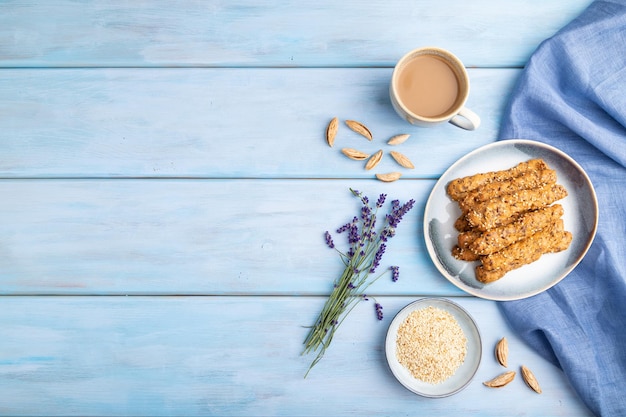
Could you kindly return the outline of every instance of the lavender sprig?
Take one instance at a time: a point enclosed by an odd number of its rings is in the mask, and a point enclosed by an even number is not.
[[[390,269],[392,272],[392,281],[396,283],[399,277],[399,266],[391,266]]]
[[[376,302],[375,304],[375,308],[377,315],[378,320],[382,320],[383,318],[383,307],[380,303]]]
[[[317,356],[312,362],[305,376],[306,377],[315,364],[321,360],[330,344],[337,329],[349,313],[359,301],[368,299],[363,292],[385,272],[375,277],[369,277],[376,271],[387,248],[387,243],[396,233],[396,229],[405,215],[412,209],[415,203],[413,199],[401,205],[398,200],[392,200],[390,212],[386,214],[382,225],[376,230],[376,219],[378,210],[384,206],[387,195],[381,193],[373,208],[370,204],[370,199],[358,191],[350,189],[353,195],[359,198],[362,204],[359,216],[355,216],[350,223],[345,224],[336,230],[338,234],[346,232],[349,249],[346,253],[339,251],[336,247],[330,232],[325,232],[325,241],[328,246],[338,251],[345,265],[342,275],[335,281],[333,289],[314,324],[311,328],[304,342],[305,347],[303,354],[317,352]],[[382,305],[376,302],[375,309],[379,320],[383,319]],[[392,281],[397,281],[399,273],[397,267],[391,267],[392,275]]]

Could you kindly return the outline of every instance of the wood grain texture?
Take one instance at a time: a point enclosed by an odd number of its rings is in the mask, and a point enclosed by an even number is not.
[[[452,50],[469,66],[521,67],[538,44],[576,16],[589,4],[590,0],[531,1],[503,3],[497,0],[483,0],[479,3],[460,0],[433,1],[423,0],[412,1],[394,0],[364,2],[356,1],[259,1],[252,0],[224,2],[185,1],[174,4],[168,1],[134,2],[70,1],[30,2],[18,0],[0,2],[0,67],[68,67],[256,66],[391,66],[406,52],[418,46],[436,45]]]
[[[0,333],[0,416],[66,415],[381,416],[416,414],[425,416],[590,415],[560,372],[522,343],[503,320],[496,303],[467,296],[439,275],[427,255],[422,234],[424,204],[436,180],[458,157],[495,140],[508,98],[525,62],[536,47],[589,5],[591,0],[526,1],[398,0],[365,2],[299,1],[48,1],[7,0],[0,3]],[[393,314],[420,296],[450,297],[468,309],[479,325],[483,340],[482,364],[472,384],[458,395],[436,401],[415,396],[396,382],[386,365],[382,342]],[[347,189],[354,186],[374,199],[381,191],[401,200],[416,199],[415,209],[404,219],[380,266],[400,265],[400,280],[393,284],[386,274],[369,291],[384,307],[385,319],[378,323],[372,301],[360,303],[338,332],[330,350],[306,380],[302,378],[312,358],[300,356],[307,325],[312,323],[343,266],[338,255],[324,245],[324,235],[350,220],[361,207]],[[482,117],[482,127],[473,133],[446,124],[430,130],[411,127],[394,114],[387,93],[393,65],[406,51],[422,45],[437,45],[455,52],[468,67],[472,86],[468,106]],[[417,165],[398,182],[386,185],[373,179],[374,173],[339,153],[342,146],[389,151],[385,140],[398,133],[411,133],[409,141],[397,148]],[[504,390],[492,391],[481,384],[503,370],[493,357],[493,345],[505,335],[510,342],[510,366],[529,365],[545,392],[537,396],[519,378]],[[370,143],[341,125],[334,149],[327,146],[323,133],[329,120],[334,117],[365,122],[375,135]],[[376,171],[398,170],[387,154]]]
[[[377,321],[372,301],[360,303],[341,327],[325,357],[313,370],[307,379],[302,379],[311,359],[300,355],[306,328],[315,317],[324,300],[315,297],[174,297],[0,297],[0,327],[4,336],[0,339],[0,390],[3,400],[0,404],[0,413],[6,415],[201,415],[362,416],[405,415],[419,409],[420,415],[449,415],[449,410],[471,410],[479,416],[524,415],[559,416],[586,416],[590,415],[577,399],[561,372],[537,356],[510,331],[493,302],[464,297],[454,299],[478,319],[484,346],[481,366],[471,385],[455,396],[435,400],[418,397],[397,383],[386,365],[383,344],[387,327],[396,312],[415,299],[411,297],[382,297],[377,300],[384,306],[385,317],[382,322]],[[544,394],[538,396],[518,378],[504,389],[494,391],[481,384],[503,370],[493,356],[492,346],[503,336],[509,340],[511,368],[524,364],[530,367],[541,382]]]
[[[5,294],[289,294],[328,294],[343,268],[339,255],[324,244],[324,231],[332,231],[338,248],[347,250],[346,237],[333,232],[359,214],[362,203],[349,192],[350,187],[361,190],[374,201],[381,192],[401,201],[416,200],[415,208],[402,221],[381,266],[397,265],[401,266],[402,280],[393,284],[387,275],[370,290],[382,294],[426,294],[457,295],[462,293],[438,273],[426,252],[423,235],[423,210],[434,181],[402,180],[392,184],[363,180],[324,181],[320,180],[182,180],[0,180],[0,195],[11,196],[2,203],[0,229],[0,293]]]
[[[312,178],[373,178],[374,172],[364,170],[364,163],[351,161],[339,152],[342,147],[352,147],[371,153],[383,148],[386,154],[377,170],[395,170],[399,167],[388,155],[388,150],[401,150],[415,163],[416,169],[402,171],[409,178],[436,178],[459,157],[480,146],[491,142],[497,137],[500,117],[519,70],[470,69],[472,89],[467,105],[482,117],[482,125],[477,131],[469,132],[447,124],[433,128],[414,127],[403,120],[392,110],[388,94],[391,69],[174,69],[0,70],[0,142],[1,146],[0,177],[93,177]],[[371,143],[344,126],[345,119],[360,120],[375,134]],[[334,149],[325,144],[325,130],[328,123],[336,115],[341,121]],[[408,132],[412,137],[402,145],[394,147],[385,145],[389,137]]]

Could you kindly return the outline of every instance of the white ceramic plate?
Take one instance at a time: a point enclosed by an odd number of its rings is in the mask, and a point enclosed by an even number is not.
[[[393,319],[388,330],[385,343],[385,352],[389,366],[393,374],[400,383],[412,392],[426,397],[437,398],[449,396],[460,391],[469,384],[478,369],[482,354],[482,343],[478,327],[472,318],[461,306],[448,300],[439,298],[425,298],[416,301],[403,308]],[[429,305],[446,311],[453,315],[463,331],[467,341],[467,348],[465,360],[453,376],[438,384],[429,384],[413,377],[408,369],[401,365],[396,356],[396,342],[398,329],[402,323],[413,311],[429,307]]]
[[[478,149],[461,158],[446,171],[435,185],[426,204],[424,223],[424,235],[428,252],[438,270],[452,283],[468,293],[482,298],[494,300],[514,300],[533,296],[552,287],[564,278],[583,258],[590,246],[596,233],[598,217],[598,206],[594,189],[586,173],[573,159],[563,152],[553,147],[536,141],[513,139],[489,144]],[[573,241],[568,249],[560,253],[544,255],[537,261],[510,272],[496,282],[483,284],[476,279],[474,270],[476,263],[457,260],[450,254],[457,241],[458,232],[454,229],[454,222],[462,214],[457,204],[449,198],[446,192],[446,186],[453,179],[479,173],[507,169],[519,163],[534,158],[541,158],[553,169],[557,171],[557,182],[567,188],[568,196],[557,202],[565,208],[563,217],[565,228],[573,234]]]

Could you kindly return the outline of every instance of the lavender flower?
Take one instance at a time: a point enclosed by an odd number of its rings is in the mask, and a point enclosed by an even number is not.
[[[376,230],[377,211],[384,206],[387,195],[381,193],[373,208],[370,204],[370,199],[358,191],[351,189],[352,194],[360,199],[361,205],[359,216],[355,216],[350,223],[345,224],[335,231],[339,234],[347,231],[348,250],[344,253],[336,248],[329,231],[325,233],[326,244],[339,252],[345,267],[342,275],[335,281],[332,291],[315,323],[311,328],[304,342],[305,346],[303,353],[317,352],[317,356],[313,361],[307,372],[322,358],[343,318],[349,313],[357,302],[369,299],[363,292],[385,272],[375,277],[369,277],[377,269],[387,248],[387,243],[396,233],[396,229],[405,215],[411,210],[414,204],[414,199],[402,204],[397,200],[392,201],[389,213],[384,216],[385,222]],[[375,306],[378,319],[383,320],[382,306],[376,301]],[[386,270],[392,270],[392,281],[398,281],[398,267],[392,267]]]
[[[379,264],[386,249],[386,245],[385,243],[381,243],[378,250],[375,255],[372,264],[370,268],[370,273],[374,273]]]
[[[350,229],[352,223],[346,223],[346,224],[337,229],[336,232],[338,234],[340,234]]]
[[[387,214],[387,218],[390,228],[396,228],[399,224],[403,217],[407,212],[411,210],[415,202],[412,198],[408,202],[401,206],[397,200],[392,201],[392,209],[391,214]]]
[[[382,305],[377,302],[376,304],[375,302],[375,308],[377,315],[378,320],[383,320],[383,309]]]
[[[325,234],[326,243],[328,247],[332,249],[333,248],[335,247],[332,237],[328,231],[326,231]]]
[[[359,229],[357,225],[356,224],[352,224],[350,228],[348,240],[350,244],[360,243],[361,237],[359,234]]]
[[[390,269],[392,272],[392,280],[393,282],[397,282],[399,277],[399,266],[391,266]]]
[[[381,209],[384,204],[386,198],[386,194],[380,194],[379,198],[376,203],[376,207]]]
[[[371,212],[371,208],[368,206],[363,205],[361,209],[361,218],[364,222],[368,223],[370,220]]]

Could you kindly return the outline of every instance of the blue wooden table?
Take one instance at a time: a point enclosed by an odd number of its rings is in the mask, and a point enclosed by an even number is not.
[[[584,10],[591,0],[503,2],[498,0],[293,1],[0,1],[0,415],[259,415],[589,416],[564,375],[521,341],[502,318],[496,302],[468,296],[441,276],[428,256],[422,235],[423,209],[431,188],[449,165],[473,149],[495,141],[506,102],[524,64],[537,46]],[[472,383],[462,392],[444,399],[428,399],[414,395],[396,381],[385,363],[383,343],[390,320],[405,305],[424,296],[449,298],[466,308],[478,322],[484,345],[481,365]],[[383,263],[402,267],[398,283],[383,278],[368,290],[384,308],[385,318],[378,322],[371,302],[361,302],[343,323],[324,359],[303,379],[312,357],[301,355],[303,340],[343,267],[338,257],[324,245],[324,233],[350,220],[360,207],[348,188],[353,187],[373,197],[383,192],[402,201],[413,198],[417,203],[390,244]],[[409,126],[393,112],[387,92],[393,65],[406,51],[429,44],[452,50],[467,66],[472,86],[468,106],[482,117],[482,126],[472,133],[447,125],[426,129]],[[412,135],[401,150],[417,165],[395,183],[383,183],[339,152],[340,146],[360,147],[369,152],[385,147],[386,139],[401,132]],[[532,368],[544,391],[535,395],[519,378],[504,390],[488,389],[481,384],[502,371],[493,356],[493,346],[502,337],[509,339],[511,361]],[[330,149],[323,138],[326,125],[332,118],[360,120],[372,130],[375,139],[369,143],[341,126],[341,145]],[[382,161],[380,171],[397,170],[391,158]]]

